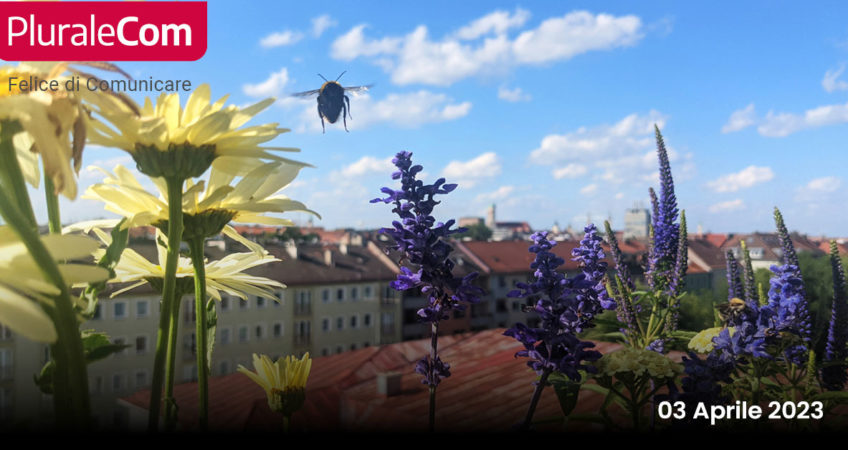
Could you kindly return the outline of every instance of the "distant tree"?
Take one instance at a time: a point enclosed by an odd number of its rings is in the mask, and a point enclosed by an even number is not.
[[[312,242],[317,242],[321,238],[315,233],[303,234],[299,227],[286,227],[283,232],[278,234],[277,237],[282,241],[293,241],[297,244],[300,244]]]
[[[459,239],[470,238],[470,240],[481,241],[485,241],[491,238],[492,234],[492,230],[488,228],[485,224],[481,223],[477,223],[466,227],[467,231],[456,235]]]

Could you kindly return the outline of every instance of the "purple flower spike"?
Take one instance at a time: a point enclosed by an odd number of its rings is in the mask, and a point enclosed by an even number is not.
[[[438,179],[434,184],[426,185],[415,177],[423,170],[422,166],[412,164],[412,153],[403,151],[396,154],[393,163],[399,170],[392,174],[392,179],[400,180],[401,189],[397,190],[385,187],[380,190],[386,197],[373,199],[371,203],[381,202],[394,205],[393,211],[400,219],[393,222],[392,227],[379,230],[390,237],[393,242],[388,248],[399,251],[409,267],[403,266],[395,281],[391,283],[392,288],[401,291],[418,288],[428,299],[427,305],[418,311],[420,321],[435,324],[449,318],[451,310],[463,310],[465,305],[478,303],[484,291],[474,284],[476,273],[459,278],[452,274],[454,262],[449,258],[454,248],[445,241],[451,235],[463,232],[465,228],[452,228],[456,221],[438,222],[432,215],[434,207],[440,203],[434,199],[437,195],[445,195],[455,190],[457,184],[446,184],[444,178]],[[424,382],[434,387],[443,378],[449,376],[448,366],[435,356],[435,363],[431,366],[429,357],[422,363],[427,370]]]

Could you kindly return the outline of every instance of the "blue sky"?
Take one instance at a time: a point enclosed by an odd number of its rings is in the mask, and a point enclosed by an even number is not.
[[[323,214],[315,223],[327,227],[378,227],[392,220],[387,206],[368,204],[390,180],[390,157],[399,150],[410,150],[430,181],[441,175],[460,185],[437,209],[438,217],[483,216],[488,205],[497,203],[499,220],[526,220],[536,229],[612,218],[614,228],[623,226],[624,210],[638,202],[648,206],[648,187],[657,185],[652,127],[659,124],[669,148],[680,207],[686,210],[690,227],[714,232],[772,230],[772,207],[780,206],[790,228],[817,235],[848,236],[845,205],[848,134],[848,45],[847,4],[823,1],[810,8],[795,2],[527,2],[428,2],[393,4],[382,2],[209,2],[209,51],[196,63],[121,63],[133,76],[190,79],[195,86],[208,81],[215,95],[232,94],[231,101],[241,106],[273,94],[282,100],[257,117],[256,123],[274,121],[293,130],[274,143],[302,148],[297,158],[311,164],[285,192]],[[298,101],[287,94],[321,87],[319,72],[329,79],[346,70],[342,85],[375,84],[367,94],[352,97],[348,134],[338,122],[322,134],[314,100]],[[63,209],[67,221],[106,216],[94,202],[83,200]],[[129,162],[120,152],[94,148],[86,153],[85,164]],[[100,175],[82,173],[82,185],[96,181]],[[306,215],[291,216],[302,223]]]

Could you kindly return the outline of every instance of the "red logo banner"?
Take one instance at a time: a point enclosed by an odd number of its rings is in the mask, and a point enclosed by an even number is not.
[[[116,1],[98,2],[82,1],[78,2],[3,2],[0,8],[0,59],[12,61],[192,61],[200,59],[207,50],[207,2],[177,2],[173,1],[131,2]]]

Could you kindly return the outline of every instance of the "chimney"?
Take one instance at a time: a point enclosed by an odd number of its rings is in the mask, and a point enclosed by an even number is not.
[[[290,240],[285,243],[284,247],[286,251],[290,258],[294,260],[298,259],[298,251],[296,245],[293,240]]]
[[[324,264],[328,266],[333,268],[334,264],[332,252],[330,249],[325,249],[324,252]]]
[[[389,397],[401,394],[402,388],[402,374],[399,372],[385,372],[377,374],[377,393]]]

